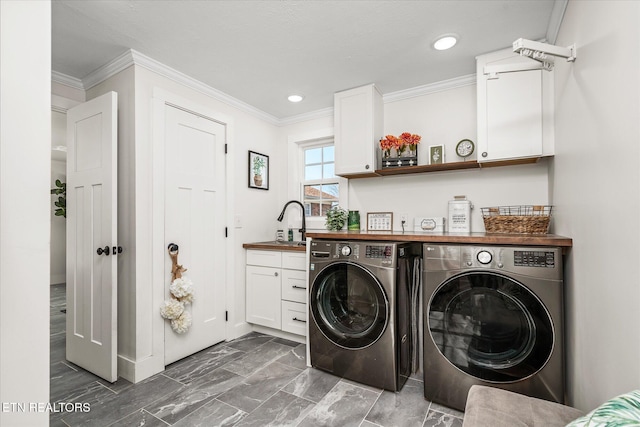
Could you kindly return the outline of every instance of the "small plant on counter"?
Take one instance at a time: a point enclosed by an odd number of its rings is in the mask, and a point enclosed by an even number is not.
[[[344,226],[347,220],[348,216],[348,212],[344,209],[338,206],[334,206],[329,210],[327,211],[326,218],[326,226],[328,230],[332,231],[336,231],[341,230]]]

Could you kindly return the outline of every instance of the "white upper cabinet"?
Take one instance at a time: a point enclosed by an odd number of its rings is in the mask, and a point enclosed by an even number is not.
[[[374,84],[339,92],[334,95],[335,159],[335,174],[343,177],[364,176],[372,174],[379,168],[378,142],[383,136],[383,103],[382,96]]]
[[[526,69],[538,65],[537,61],[517,55],[511,48],[477,57],[477,64],[478,162],[486,162],[523,159],[554,155],[553,119],[553,72],[537,69]]]

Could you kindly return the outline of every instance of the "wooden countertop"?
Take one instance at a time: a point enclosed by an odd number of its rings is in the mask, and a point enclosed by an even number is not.
[[[262,242],[244,243],[242,248],[249,249],[268,250],[281,251],[304,252],[306,251],[306,245],[301,245],[291,244],[287,242],[279,243],[272,241]]]
[[[310,231],[305,234],[313,239],[349,240],[414,242],[435,243],[449,243],[493,245],[547,246],[567,248],[572,247],[572,238],[550,234],[515,234],[483,233],[444,233],[410,232],[350,231]]]

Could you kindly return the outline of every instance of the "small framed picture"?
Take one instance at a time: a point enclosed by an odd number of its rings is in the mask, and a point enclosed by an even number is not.
[[[429,146],[429,164],[440,164],[444,163],[444,154],[445,154],[443,145],[436,145],[432,146]]]
[[[265,190],[269,190],[269,156],[252,151],[248,151],[248,184],[249,188]]]
[[[393,212],[368,212],[367,215],[367,231],[391,231],[393,223]]]

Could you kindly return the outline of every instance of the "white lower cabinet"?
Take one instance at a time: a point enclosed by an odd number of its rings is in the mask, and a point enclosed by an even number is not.
[[[246,283],[247,287],[246,310],[246,321],[252,323],[277,329],[281,329],[281,280],[280,276],[281,272],[280,268],[247,265],[246,270]]]
[[[268,327],[299,335],[306,335],[307,310],[306,308],[307,292],[306,253],[302,252],[287,252],[255,250],[247,250],[246,283],[246,322]]]

